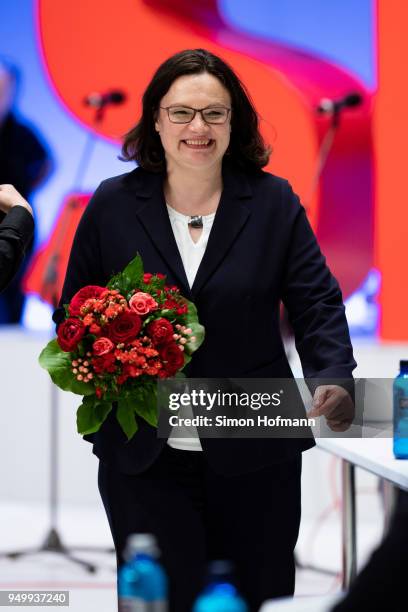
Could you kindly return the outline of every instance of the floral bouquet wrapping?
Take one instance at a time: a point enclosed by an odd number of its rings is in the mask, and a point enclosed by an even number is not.
[[[157,426],[158,420],[157,397],[157,380],[182,375],[182,370],[204,340],[204,329],[198,320],[196,308],[193,303],[182,297],[177,286],[166,286],[166,277],[161,274],[144,273],[142,260],[139,254],[123,271],[112,278],[106,287],[86,286],[76,293],[69,304],[64,305],[66,318],[59,326],[56,339],[49,342],[39,357],[40,365],[48,371],[54,383],[62,389],[84,396],[77,412],[77,430],[82,435],[97,432],[112,409],[112,402],[117,402],[116,417],[127,438],[131,439],[138,428],[136,415],[144,419],[152,426]]]

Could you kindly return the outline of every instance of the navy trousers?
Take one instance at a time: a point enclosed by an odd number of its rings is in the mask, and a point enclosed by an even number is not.
[[[257,612],[263,601],[270,598],[293,595],[295,579],[294,548],[298,537],[301,509],[301,494],[300,487],[302,458],[301,453],[293,460],[264,468],[258,471],[231,477],[218,474],[208,466],[203,452],[176,450],[166,445],[156,462],[141,475],[124,475],[102,461],[99,466],[98,484],[109,522],[116,551],[118,568],[124,563],[123,554],[128,534],[147,531],[156,535],[161,552],[161,562],[169,579],[169,612],[190,612],[195,598],[204,585],[208,561],[215,559],[231,559],[235,566],[238,587],[248,603],[251,612]]]

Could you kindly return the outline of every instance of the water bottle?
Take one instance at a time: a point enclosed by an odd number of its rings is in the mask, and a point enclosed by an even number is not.
[[[400,360],[400,372],[394,381],[393,388],[393,406],[394,428],[393,450],[396,458],[403,459],[408,459],[408,360]]]
[[[167,612],[167,578],[161,566],[158,562],[159,551],[155,537],[150,534],[133,534],[128,537],[125,553],[126,562],[118,572],[118,602],[119,612]]]
[[[233,565],[228,561],[213,561],[209,567],[209,579],[207,585],[196,601],[193,608],[193,612],[248,612],[248,608],[246,604],[239,594],[233,579]]]

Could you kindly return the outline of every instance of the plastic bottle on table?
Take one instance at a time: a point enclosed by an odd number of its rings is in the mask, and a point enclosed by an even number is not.
[[[168,608],[167,587],[167,578],[163,569],[157,560],[159,551],[155,537],[150,534],[133,534],[128,537],[125,553],[126,562],[118,572],[118,596],[119,612],[167,612]]]
[[[396,458],[404,459],[408,459],[408,360],[400,360],[400,371],[393,384],[393,419],[394,425],[393,448],[394,454]]]
[[[231,562],[227,561],[213,561],[209,567],[209,579],[207,585],[197,599],[193,608],[193,612],[248,612],[248,608],[245,602],[240,595],[234,583],[233,574],[233,566]]]

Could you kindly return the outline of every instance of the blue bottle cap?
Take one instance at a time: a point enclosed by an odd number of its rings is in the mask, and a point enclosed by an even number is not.
[[[125,552],[125,558],[130,559],[134,555],[138,553],[141,554],[146,554],[151,556],[155,558],[159,556],[159,551],[156,538],[153,534],[143,533],[135,533],[128,536]]]

